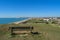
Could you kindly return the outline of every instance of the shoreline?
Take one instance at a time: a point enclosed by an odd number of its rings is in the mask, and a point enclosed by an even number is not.
[[[17,24],[30,20],[32,18],[27,18],[29,19],[21,20],[23,21],[12,22],[13,24]]]

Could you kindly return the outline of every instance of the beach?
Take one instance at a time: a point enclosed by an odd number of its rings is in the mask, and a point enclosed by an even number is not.
[[[13,22],[13,24],[18,24],[24,22],[25,22],[31,19],[32,18],[29,18],[21,21]]]

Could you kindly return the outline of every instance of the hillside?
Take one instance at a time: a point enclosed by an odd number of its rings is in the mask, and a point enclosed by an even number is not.
[[[40,23],[27,23],[25,24],[8,24],[0,25],[0,40],[60,40],[60,28],[59,27],[60,25],[56,24],[52,24]],[[34,28],[33,32],[34,31],[37,31],[42,33],[41,36],[37,35],[31,36],[33,35],[29,35],[24,37],[18,37],[20,36],[16,37],[11,37],[10,33],[8,29],[10,26],[33,26]]]

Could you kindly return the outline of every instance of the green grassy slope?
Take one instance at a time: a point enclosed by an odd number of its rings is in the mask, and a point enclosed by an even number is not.
[[[60,40],[60,28],[58,26],[60,25],[52,24],[45,24],[41,23],[43,24],[37,24],[39,23],[35,24],[37,23],[32,23],[28,24],[24,24],[12,25],[0,25],[0,40],[41,40],[39,39],[44,40]],[[33,26],[34,28],[33,32],[34,31],[42,32],[43,36],[42,34],[42,37],[36,36],[38,35],[33,36],[29,35],[31,36],[23,37],[17,37],[13,38],[15,37],[11,38],[10,37],[8,29],[9,26]]]

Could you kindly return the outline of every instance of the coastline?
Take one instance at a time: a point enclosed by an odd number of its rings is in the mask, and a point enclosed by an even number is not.
[[[32,18],[29,18],[21,21],[13,22],[13,24],[17,24],[30,20]]]

